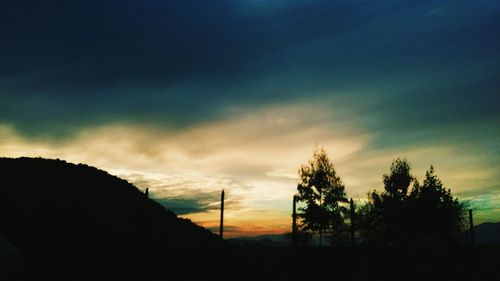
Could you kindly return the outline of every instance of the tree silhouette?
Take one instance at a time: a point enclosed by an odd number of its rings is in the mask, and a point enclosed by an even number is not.
[[[457,240],[462,229],[463,205],[457,199],[452,196],[451,191],[444,188],[442,183],[434,173],[432,165],[427,172],[422,187],[411,173],[411,169],[407,160],[398,158],[392,163],[389,174],[383,174],[384,190],[381,194],[376,191],[369,193],[369,202],[358,211],[362,227],[361,233],[365,241],[387,245],[418,244],[438,244],[451,243]],[[409,192],[409,187],[413,182],[413,187]]]
[[[387,244],[399,243],[407,239],[406,235],[409,222],[404,210],[406,207],[406,200],[408,196],[408,190],[412,182],[416,182],[415,178],[411,174],[411,169],[410,165],[406,159],[397,158],[391,165],[389,174],[383,174],[384,191],[380,193],[376,191],[369,193],[369,202],[361,209],[360,213],[365,230],[364,235],[366,239],[372,242]]]
[[[391,165],[390,171],[390,175],[384,174],[383,179],[385,192],[385,196],[400,200],[404,199],[407,195],[409,187],[411,183],[415,178],[410,174],[410,165],[406,159],[397,158]]]
[[[345,188],[339,176],[337,175],[333,165],[324,149],[320,149],[315,151],[311,160],[308,165],[303,165],[299,170],[300,182],[297,187],[298,191],[297,200],[305,203],[305,207],[300,207],[298,215],[299,219],[299,226],[302,231],[315,233],[319,233],[320,241],[321,246],[324,232],[329,230],[332,235],[342,232],[345,228],[343,215],[345,208],[339,205],[339,202],[347,202]]]
[[[453,197],[450,189],[446,189],[439,178],[435,175],[433,165],[426,173],[422,186],[416,184],[410,194],[408,200],[408,211],[410,218],[413,222],[411,232],[417,236],[416,241],[427,244],[443,244],[456,242],[459,238],[463,226],[464,206],[458,199]]]

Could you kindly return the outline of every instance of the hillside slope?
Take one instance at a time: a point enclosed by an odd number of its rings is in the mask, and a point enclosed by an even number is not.
[[[500,245],[500,224],[499,222],[495,223],[489,222],[487,222],[474,226],[474,232],[475,242],[476,244],[485,245]]]
[[[158,203],[149,199],[133,185],[124,180],[92,167],[81,164],[76,165],[59,160],[50,160],[38,158],[22,158],[16,159],[0,158],[1,181],[0,186],[0,235],[17,247],[23,256],[26,273],[39,280],[43,277],[54,280],[64,279],[71,275],[73,280],[77,271],[78,280],[99,280],[103,278],[124,279],[145,278],[148,273],[152,277],[161,274],[160,270],[155,273],[155,268],[161,269],[175,268],[185,257],[194,263],[203,263],[203,254],[210,249],[219,249],[222,242],[216,235],[188,220],[178,218],[173,212],[166,210]]]

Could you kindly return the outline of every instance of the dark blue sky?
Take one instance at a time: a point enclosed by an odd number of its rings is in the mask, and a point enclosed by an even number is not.
[[[341,96],[346,105],[365,110],[377,129],[406,127],[412,129],[476,122],[499,122],[500,5],[495,1],[200,1],[11,1],[2,3],[0,18],[1,33],[0,58],[0,120],[11,124],[27,135],[67,133],[75,128],[120,120],[160,123],[175,127],[182,127],[224,116],[224,108],[235,106],[253,107],[285,100],[299,102]]]
[[[201,176],[207,176],[206,166],[221,167],[209,172],[248,186],[261,186],[264,178],[282,176],[284,163],[292,163],[287,169],[293,174],[309,153],[300,147],[338,143],[331,150],[348,179],[367,178],[366,185],[352,180],[352,185],[363,194],[386,171],[367,167],[389,167],[391,157],[408,156],[420,172],[431,164],[443,167],[445,177],[461,191],[489,194],[499,202],[500,162],[500,1],[316,1],[283,0],[267,1],[190,1],[132,0],[38,1],[17,0],[0,2],[0,136],[4,139],[0,153],[7,155],[35,155],[59,157],[91,162],[112,170],[124,164],[118,156],[106,154],[103,144],[118,136],[131,142],[112,148],[145,161],[130,166],[128,170],[152,172],[146,163],[155,162],[170,168],[165,159],[184,161],[186,169],[199,169]],[[263,156],[244,163],[237,159],[220,157],[228,151]],[[66,146],[72,143],[93,143],[83,151]],[[143,139],[122,128],[129,126],[140,132]],[[268,164],[281,157],[289,162]],[[284,142],[290,146],[288,151],[281,151]]]

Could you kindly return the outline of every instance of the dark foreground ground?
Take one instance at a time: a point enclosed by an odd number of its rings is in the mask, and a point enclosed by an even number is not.
[[[303,248],[295,250],[283,247],[268,248],[258,247],[248,247],[228,248],[223,250],[207,249],[187,249],[183,251],[179,249],[148,260],[148,264],[127,264],[126,260],[118,261],[106,260],[81,262],[71,261],[61,261],[47,253],[45,259],[23,261],[17,264],[10,262],[10,270],[5,270],[9,265],[5,263],[0,280],[12,281],[17,280],[500,280],[500,246],[483,246],[477,247],[463,246],[451,248],[411,248],[399,249],[358,247],[334,248]]]
[[[192,280],[396,280],[500,280],[500,248],[496,246],[456,246],[452,248],[432,247],[391,248],[355,247],[315,248],[265,247],[261,245],[238,246],[227,241],[222,241],[218,236],[188,220],[180,218],[156,201],[150,199],[148,193],[139,189],[126,181],[101,170],[82,164],[72,164],[64,161],[35,158],[0,158],[1,183],[0,188],[0,281],[78,281],[117,280],[121,281]],[[482,233],[477,229],[476,238]],[[415,241],[408,241],[408,246]]]
[[[392,280],[500,280],[500,247],[459,247],[443,249],[433,248],[404,249],[370,248],[363,247],[355,248],[347,247],[345,248],[306,248],[296,250],[273,248],[268,249],[258,248],[249,248],[242,252],[241,263],[235,262],[235,268],[248,280]]]

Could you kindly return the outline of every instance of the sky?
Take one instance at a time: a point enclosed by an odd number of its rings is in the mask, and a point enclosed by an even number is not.
[[[292,198],[298,183],[298,168],[310,160],[315,149],[324,147],[344,183],[348,196],[362,202],[371,189],[383,190],[382,176],[396,157],[404,157],[411,163],[413,174],[421,181],[430,165],[434,165],[437,175],[454,195],[478,207],[500,207],[500,1],[312,1],[290,0],[258,1],[244,0],[222,1],[113,0],[37,1],[18,0],[0,2],[0,157],[28,156],[65,159],[70,162],[89,164],[126,179],[141,189],[149,188],[150,196],[178,214],[215,231],[219,220],[218,203],[221,189],[226,190],[225,237],[290,232]]]

